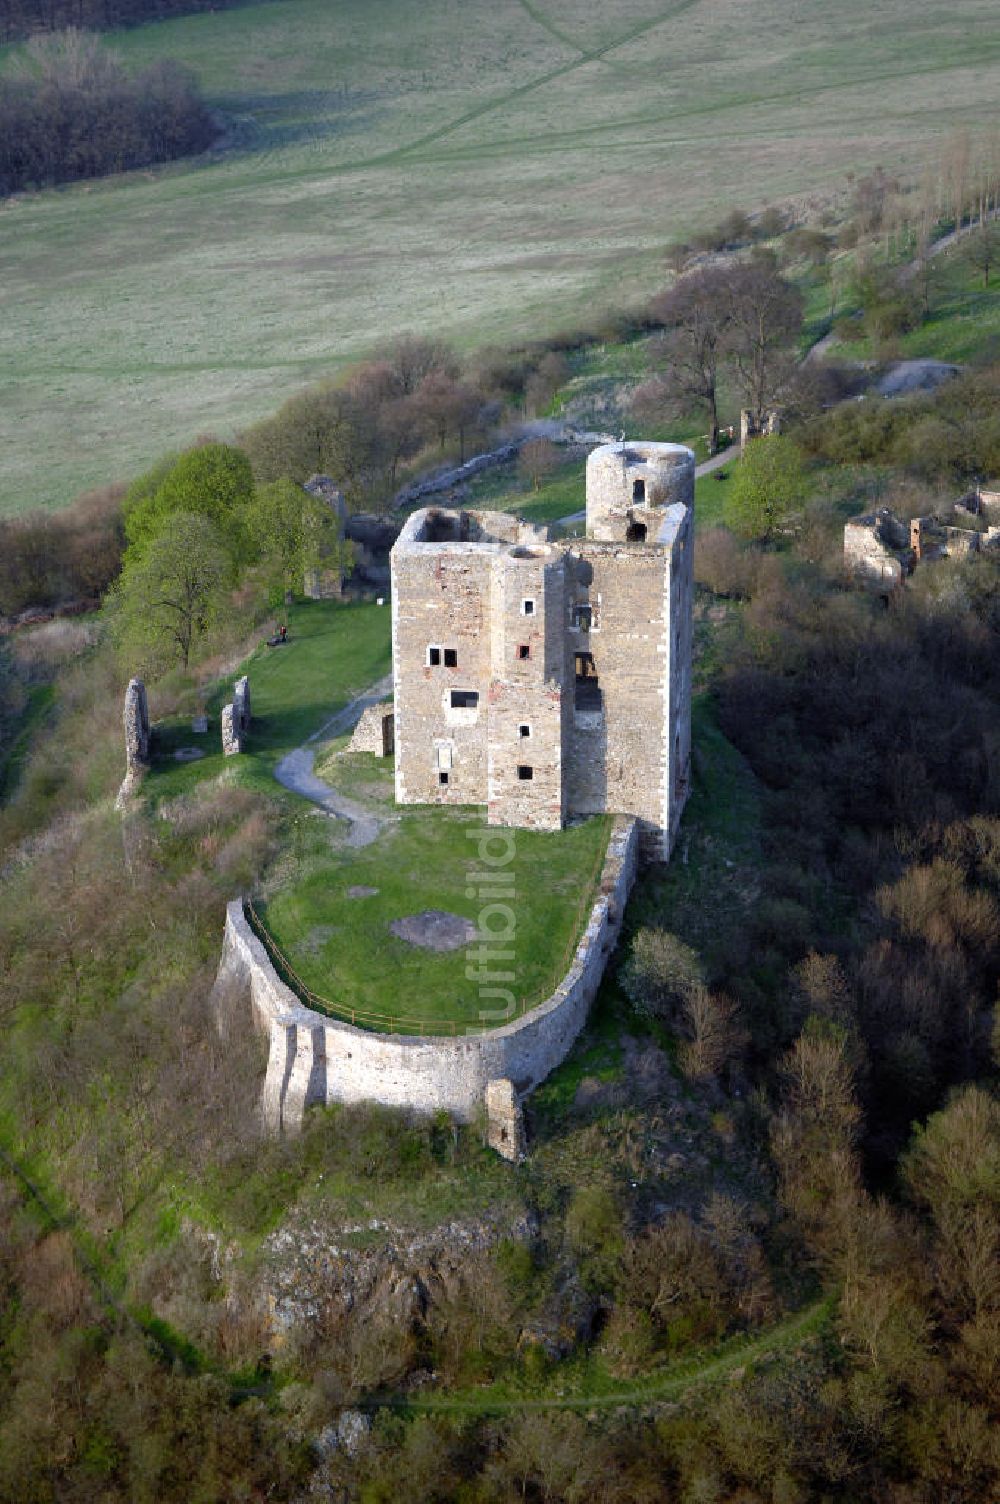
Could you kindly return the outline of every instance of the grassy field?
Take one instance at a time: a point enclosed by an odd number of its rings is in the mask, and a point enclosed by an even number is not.
[[[313,816],[300,819],[288,873],[281,873],[260,913],[268,930],[304,985],[340,1010],[357,1010],[357,1021],[375,1027],[440,1033],[503,1023],[502,1003],[482,999],[480,981],[467,977],[467,946],[443,953],[417,947],[391,934],[390,923],[433,908],[476,921],[484,903],[470,883],[478,849],[469,836],[485,828],[482,810],[394,809],[391,771],[370,754],[345,754],[340,746],[320,772],[341,791],[386,815],[387,821],[375,843],[358,851],[343,844],[343,827]],[[515,891],[509,901],[515,915],[513,983],[518,1015],[548,996],[567,968],[591,905],[610,830],[610,819],[600,817],[559,832],[517,831],[511,874]]]
[[[271,774],[278,760],[320,727],[335,711],[390,670],[390,618],[388,609],[369,604],[301,601],[282,612],[289,628],[289,641],[280,649],[259,648],[235,672],[216,684],[204,703],[211,722],[207,737],[192,734],[189,718],[157,721],[153,769],[143,788],[155,800],[179,796],[227,767],[234,777],[279,792]],[[242,674],[249,675],[253,723],[245,754],[234,762],[224,759],[219,744],[219,718],[222,706],[231,696],[234,680]],[[177,748],[203,745],[209,754],[197,761],[179,764],[173,756]]]
[[[83,486],[130,474],[206,429],[226,437],[307,381],[337,370],[401,329],[432,330],[466,345],[542,332],[646,293],[659,280],[663,246],[729,207],[842,187],[847,169],[916,166],[952,125],[977,125],[1000,72],[1000,32],[993,0],[959,0],[954,6],[898,0],[863,9],[851,0],[804,8],[798,0],[762,0],[749,11],[737,0],[628,0],[597,8],[585,0],[437,0],[420,6],[392,0],[282,0],[138,28],[114,40],[132,64],[167,55],[193,66],[228,125],[228,144],[195,163],[8,200],[0,213],[0,274],[4,291],[0,514],[38,504],[57,507]]]

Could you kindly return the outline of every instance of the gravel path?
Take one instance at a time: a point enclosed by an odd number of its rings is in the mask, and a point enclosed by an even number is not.
[[[323,809],[331,816],[349,822],[351,827],[346,844],[354,848],[361,848],[374,843],[386,821],[358,803],[343,796],[314,773],[313,768],[316,752],[334,738],[353,728],[366,708],[383,700],[392,690],[392,675],[386,675],[333,716],[300,746],[285,756],[276,766],[274,776],[286,788],[301,795]]]

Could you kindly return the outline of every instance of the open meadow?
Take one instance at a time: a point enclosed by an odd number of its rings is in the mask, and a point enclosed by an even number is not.
[[[796,0],[621,0],[598,8],[584,0],[336,0],[273,0],[151,25],[111,37],[131,67],[169,56],[192,66],[227,129],[219,148],[192,162],[10,199],[0,209],[0,262],[4,339],[0,400],[0,516],[38,505],[60,507],[82,488],[131,474],[205,430],[227,437],[305,383],[340,369],[400,330],[430,331],[468,346],[542,333],[649,292],[659,279],[663,247],[736,203],[749,209],[799,193],[819,198],[843,188],[848,169],[917,167],[955,125],[980,123],[982,100],[995,97],[1000,66],[1000,32],[993,0],[887,0],[873,8],[838,0],[805,8]]]

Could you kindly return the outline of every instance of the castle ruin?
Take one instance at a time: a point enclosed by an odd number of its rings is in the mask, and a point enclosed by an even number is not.
[[[652,861],[668,859],[690,783],[694,453],[685,447],[658,442],[601,445],[587,458],[585,539],[548,540],[547,531],[503,513],[425,508],[411,515],[391,553],[395,716],[396,799],[399,804],[485,805],[490,824],[557,830],[571,817],[610,812],[638,817],[643,855]]]

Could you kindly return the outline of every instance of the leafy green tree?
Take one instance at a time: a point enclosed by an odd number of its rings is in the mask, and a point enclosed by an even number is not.
[[[748,443],[742,460],[736,470],[725,505],[725,519],[728,526],[739,535],[751,539],[767,540],[805,499],[805,473],[802,455],[796,443],[787,436],[779,434],[759,437]]]
[[[193,648],[220,616],[233,575],[232,559],[220,532],[203,514],[178,512],[167,517],[160,530],[143,551],[129,553],[114,594],[117,608],[116,633],[121,648],[147,668],[179,661],[187,668]]]
[[[344,574],[353,560],[353,545],[341,537],[340,520],[336,511],[322,498],[314,496],[286,477],[260,487],[247,515],[248,531],[273,595],[286,596],[296,588],[301,589],[304,572],[311,569],[324,569]]]
[[[216,530],[219,542],[237,563],[248,553],[244,515],[254,498],[253,477],[249,461],[241,450],[219,443],[212,443],[183,453],[161,477],[153,490],[149,484],[156,471],[126,501],[126,534],[130,547],[144,552],[162,531],[168,519],[179,513],[203,516]]]

